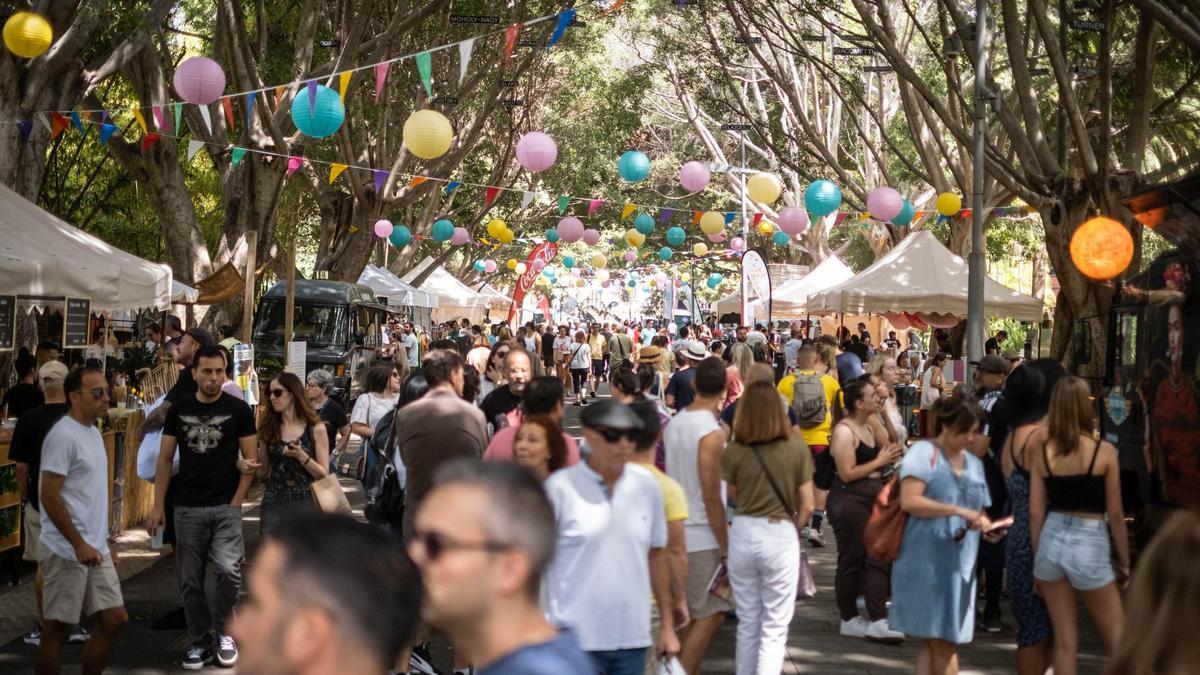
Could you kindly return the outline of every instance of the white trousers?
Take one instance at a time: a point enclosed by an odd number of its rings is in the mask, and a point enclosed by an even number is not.
[[[789,625],[794,615],[799,571],[800,545],[794,524],[786,519],[773,522],[761,517],[735,516],[729,534],[728,571],[738,618],[736,649],[736,675],[778,675],[782,671]]]

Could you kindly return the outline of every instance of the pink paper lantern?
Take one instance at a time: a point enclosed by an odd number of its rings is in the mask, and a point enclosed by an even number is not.
[[[521,137],[516,147],[516,156],[519,164],[529,172],[538,172],[548,169],[555,163],[557,156],[557,147],[555,141],[547,134],[535,131],[526,134]]]
[[[176,70],[173,80],[176,91],[184,101],[198,105],[208,105],[219,99],[223,92],[226,84],[225,75],[220,64],[210,58],[199,56],[194,56],[184,61]]]
[[[726,241],[726,235],[723,233],[715,233],[717,234],[706,235],[710,242],[716,243],[720,243]]]
[[[496,261],[492,259],[487,259],[485,262],[485,269],[486,273],[491,274],[496,271],[498,266]]]
[[[386,239],[391,235],[394,228],[392,223],[385,219],[381,219],[376,222],[373,227],[374,234],[378,237]]]
[[[777,219],[777,223],[782,231],[789,235],[799,235],[806,229],[809,223],[808,213],[802,208],[798,207],[787,207],[781,210]]]
[[[601,286],[605,288],[608,288],[611,284],[611,280],[607,279],[606,279],[601,282]]]
[[[560,220],[556,228],[561,242],[568,243],[573,243],[579,241],[584,235],[585,228],[580,220],[572,216],[568,216]]]
[[[882,186],[874,189],[868,196],[867,202],[868,210],[872,218],[881,221],[889,221],[899,214],[903,208],[904,202],[903,197],[893,188]]]
[[[697,161],[690,161],[682,165],[680,171],[679,180],[684,189],[690,192],[697,192],[704,189],[710,183],[710,172],[708,168],[704,163]]]
[[[585,244],[592,246],[596,245],[600,238],[600,231],[592,229],[588,229],[583,232],[582,238]]]
[[[455,227],[450,240],[451,245],[464,245],[470,242],[471,239],[470,234],[464,227]]]
[[[627,250],[624,254],[624,258],[626,262],[633,262],[636,258],[636,254],[631,250]]]
[[[745,250],[745,241],[740,237],[734,237],[730,242],[730,248],[735,251],[741,251]]]

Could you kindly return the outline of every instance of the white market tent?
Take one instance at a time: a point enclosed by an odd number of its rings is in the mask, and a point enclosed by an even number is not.
[[[475,291],[461,282],[439,264],[427,257],[402,277],[402,281],[409,284],[423,271],[431,265],[438,265],[418,287],[422,291],[435,295],[438,300],[438,306],[433,312],[433,321],[442,322],[454,319],[468,318],[472,323],[482,322],[484,308],[489,307],[491,300],[486,296]]]
[[[501,292],[485,282],[476,291],[485,296],[489,299],[489,308],[491,312],[502,313],[506,316],[508,311],[512,304],[512,297]]]
[[[852,277],[854,273],[835,254],[824,260],[804,276],[786,281],[772,290],[771,315],[772,320],[802,319],[808,312],[807,300],[812,295],[842,282]],[[738,290],[716,302],[716,311],[717,315],[741,312],[741,292]],[[765,303],[758,301],[751,303],[755,308],[754,316],[766,317]]]
[[[967,316],[968,265],[964,260],[950,251],[930,231],[922,230],[910,235],[864,271],[843,282],[809,297],[809,310],[813,312],[839,312],[853,314],[917,313],[947,315],[962,318]],[[1041,300],[1015,291],[985,276],[984,283],[984,308],[987,315],[993,317],[1009,317],[1026,321],[1038,321],[1042,319],[1043,304]]]
[[[420,290],[404,281],[388,270],[369,263],[360,276],[358,282],[367,286],[373,290],[377,296],[385,297],[389,306],[398,306],[436,308],[439,304],[439,297],[435,294]]]
[[[145,308],[166,309],[172,300],[172,272],[168,266],[150,262],[116,248],[52,215],[0,183],[0,293],[29,297],[39,301],[58,298],[87,298],[94,312]]]
[[[176,304],[194,304],[200,296],[199,290],[178,281],[172,280],[171,285],[171,303]]]

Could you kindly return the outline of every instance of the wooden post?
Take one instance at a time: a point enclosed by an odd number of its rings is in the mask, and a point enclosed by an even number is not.
[[[256,287],[256,265],[257,231],[252,229],[246,234],[247,249],[242,328],[242,341],[248,344],[252,342],[254,304],[254,299]]]
[[[287,346],[293,339],[295,296],[295,282],[296,246],[295,235],[293,235],[288,244],[287,253],[288,257],[287,261],[286,276],[287,288],[285,306],[284,335],[284,343],[283,347],[286,355]]]

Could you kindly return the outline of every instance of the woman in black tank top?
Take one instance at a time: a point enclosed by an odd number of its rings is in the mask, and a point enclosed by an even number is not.
[[[1111,655],[1120,639],[1124,616],[1118,585],[1125,585],[1129,574],[1129,551],[1120,491],[1119,470],[1115,448],[1107,442],[1093,441],[1095,422],[1088,385],[1077,376],[1060,379],[1052,394],[1048,419],[1048,437],[1043,447],[1041,461],[1030,461],[1030,525],[1034,554],[1034,575],[1050,613],[1055,636],[1053,663],[1055,675],[1072,675],[1076,670],[1078,632],[1075,593],[1080,591],[1105,643],[1107,653]],[[1111,564],[1110,531],[1117,550],[1118,566],[1115,577]]]

